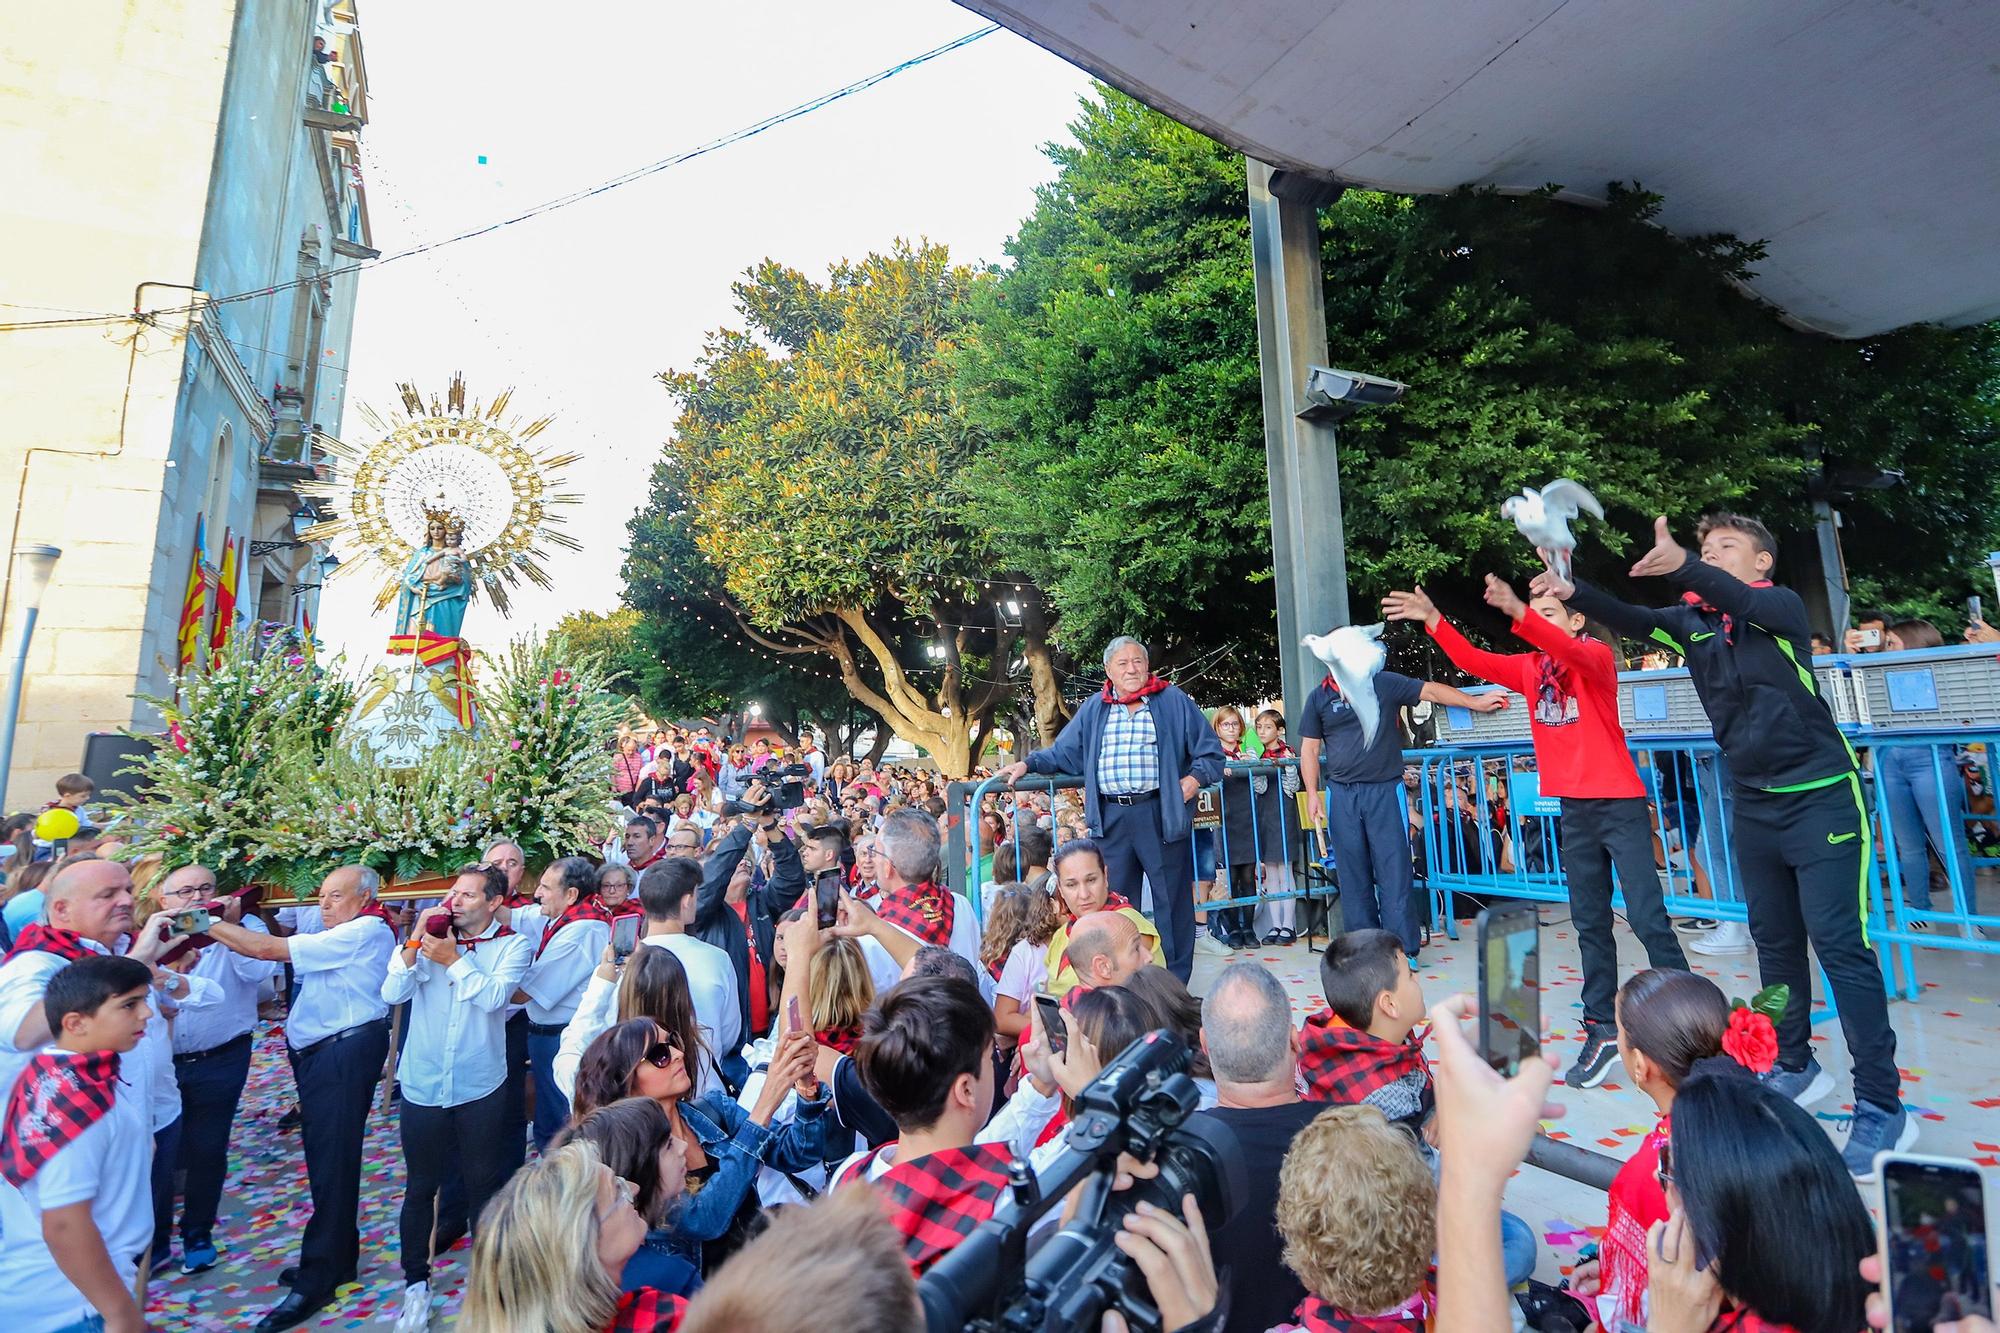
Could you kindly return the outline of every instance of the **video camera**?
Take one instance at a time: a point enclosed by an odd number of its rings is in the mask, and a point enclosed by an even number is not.
[[[1143,1201],[1179,1216],[1183,1195],[1193,1194],[1211,1231],[1229,1224],[1245,1193],[1243,1161],[1234,1135],[1211,1119],[1189,1119],[1199,1105],[1199,1090],[1186,1072],[1191,1054],[1184,1043],[1163,1030],[1149,1033],[1113,1060],[1076,1100],[1062,1155],[1038,1176],[1018,1158],[1010,1167],[1010,1193],[989,1220],[936,1263],[918,1283],[929,1333],[1095,1333],[1104,1311],[1118,1309],[1135,1333],[1165,1333],[1142,1272],[1113,1244],[1124,1217]],[[1075,1218],[1029,1258],[1026,1245],[1034,1223],[1086,1181]],[[1112,1189],[1121,1153],[1158,1166],[1158,1174],[1120,1192]]]

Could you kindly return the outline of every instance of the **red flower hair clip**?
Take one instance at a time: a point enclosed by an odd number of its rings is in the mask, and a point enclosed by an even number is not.
[[[1775,1065],[1779,1046],[1774,1024],[1775,1017],[1783,1014],[1789,1002],[1789,986],[1774,985],[1763,988],[1747,1003],[1740,999],[1733,1000],[1726,1030],[1721,1040],[1722,1051],[1752,1073],[1763,1075]]]

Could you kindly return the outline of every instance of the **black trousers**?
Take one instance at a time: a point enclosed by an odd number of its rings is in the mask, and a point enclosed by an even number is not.
[[[210,1243],[225,1179],[228,1143],[251,1062],[252,1038],[246,1033],[195,1058],[175,1056],[174,1068],[183,1106],[178,1167],[185,1173],[180,1228],[183,1250]]]
[[[303,1234],[298,1275],[291,1288],[310,1302],[325,1298],[358,1274],[358,1214],[362,1155],[367,1116],[388,1052],[388,1025],[385,1018],[366,1025],[343,1039],[288,1052],[299,1095],[302,1139],[313,1211]]]
[[[1585,1022],[1609,1026],[1615,1023],[1615,999],[1618,982],[1618,954],[1613,928],[1613,867],[1623,892],[1628,923],[1646,950],[1651,968],[1688,971],[1688,965],[1663,904],[1663,893],[1652,850],[1651,825],[1645,798],[1562,798],[1559,848],[1582,960]]]
[[[525,1162],[527,1122],[526,1091],[531,1075],[527,1040],[529,1021],[524,1009],[508,1019],[505,1025],[506,1059],[506,1106],[503,1133],[512,1153],[511,1166],[516,1169]]]
[[[1110,888],[1136,902],[1142,873],[1151,884],[1153,915],[1168,969],[1185,983],[1191,975],[1195,932],[1193,894],[1194,872],[1191,834],[1167,843],[1161,831],[1161,799],[1181,799],[1178,789],[1132,805],[1121,805],[1106,797],[1101,802],[1104,831],[1100,842]]]
[[[1836,785],[1789,793],[1735,787],[1732,833],[1763,985],[1789,985],[1789,1005],[1777,1025],[1780,1064],[1801,1068],[1810,1057],[1812,979],[1808,945],[1826,974],[1852,1060],[1856,1098],[1890,1109],[1900,1106],[1895,1034],[1890,1024],[1883,978],[1866,933],[1868,875],[1873,863],[1872,835],[1857,774]]]
[[[406,1165],[406,1191],[400,1214],[401,1260],[405,1283],[428,1281],[434,1232],[440,1250],[456,1240],[450,1216],[440,1216],[447,1177],[462,1179],[464,1195],[461,1217],[476,1226],[478,1214],[515,1168],[505,1135],[507,1091],[504,1083],[491,1093],[472,1102],[449,1108],[419,1106],[404,1096],[401,1111],[401,1136]]]

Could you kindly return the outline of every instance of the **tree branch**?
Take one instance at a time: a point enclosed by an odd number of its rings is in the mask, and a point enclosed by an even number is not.
[[[833,612],[876,661],[882,670],[884,691],[897,702],[889,710],[907,714],[921,714],[935,711],[928,699],[910,684],[890,645],[884,640],[864,612],[844,607]]]

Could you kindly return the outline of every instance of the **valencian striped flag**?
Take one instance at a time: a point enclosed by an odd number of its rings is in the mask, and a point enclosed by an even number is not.
[[[233,627],[237,597],[238,570],[237,547],[239,543],[232,538],[226,528],[224,547],[217,586],[214,624],[210,643],[214,661],[219,663]]]
[[[185,673],[195,661],[200,649],[201,633],[205,616],[207,588],[204,572],[205,552],[205,516],[198,515],[195,539],[178,632],[178,669]]]

